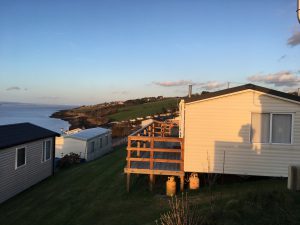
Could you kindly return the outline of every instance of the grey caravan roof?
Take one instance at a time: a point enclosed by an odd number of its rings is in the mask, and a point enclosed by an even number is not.
[[[77,133],[70,135],[64,137],[66,138],[72,138],[87,141],[101,135],[109,133],[111,131],[108,129],[103,128],[97,127],[99,128],[92,128],[83,130]]]
[[[52,131],[38,126],[30,123],[17,123],[19,124],[14,124],[4,125],[0,126],[0,150],[3,149],[31,142],[42,139],[47,138],[58,136],[61,136],[57,133]]]

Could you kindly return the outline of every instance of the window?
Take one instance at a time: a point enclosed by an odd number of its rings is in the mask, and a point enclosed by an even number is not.
[[[272,117],[272,143],[291,143],[292,131],[292,114],[273,114]]]
[[[102,141],[102,138],[100,138],[100,147],[101,149],[103,145]]]
[[[251,126],[251,143],[275,143],[292,144],[292,118],[293,120],[292,114],[288,113],[252,113]]]
[[[26,165],[26,148],[24,147],[20,148],[17,148],[16,151],[16,169],[24,165]]]
[[[48,161],[51,157],[51,141],[49,140],[45,141],[43,143],[42,161],[43,162],[44,162]]]
[[[105,138],[105,145],[108,145],[108,135],[106,135]]]
[[[94,152],[95,150],[95,142],[94,141],[90,143],[90,148],[91,150],[89,151]]]
[[[266,113],[258,114],[260,113],[253,113],[252,116],[252,127],[251,132],[252,142],[257,143],[269,143],[270,137],[270,114]]]
[[[51,140],[47,140],[43,142],[43,146],[42,157],[42,162],[48,161],[51,157]]]
[[[45,141],[43,143],[42,160],[44,162],[50,159],[51,153],[51,141],[49,140]]]

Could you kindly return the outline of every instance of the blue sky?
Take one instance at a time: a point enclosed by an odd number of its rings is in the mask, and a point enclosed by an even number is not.
[[[149,96],[184,96],[187,91],[187,84],[192,83],[196,92],[203,90],[216,90],[224,87],[226,81],[234,84],[251,82],[283,90],[297,88],[300,80],[300,26],[297,22],[296,12],[296,0],[264,0],[246,1],[230,0],[226,1],[166,0],[136,0],[79,1],[71,0],[40,0],[34,1],[0,0],[0,101],[71,104],[90,104],[114,100],[121,100]]]

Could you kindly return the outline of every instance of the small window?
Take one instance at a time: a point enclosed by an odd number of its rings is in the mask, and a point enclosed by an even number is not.
[[[17,148],[16,153],[16,168],[20,167],[26,164],[26,148],[24,147],[20,148]]]
[[[95,150],[95,142],[94,141],[90,143],[90,148],[91,150],[89,151],[94,152]]]
[[[102,138],[99,139],[100,143],[100,147],[101,149],[103,145],[102,141]]]
[[[108,135],[106,135],[105,138],[105,145],[108,145]]]
[[[43,142],[43,146],[42,157],[42,162],[48,161],[51,157],[51,140],[47,140]]]

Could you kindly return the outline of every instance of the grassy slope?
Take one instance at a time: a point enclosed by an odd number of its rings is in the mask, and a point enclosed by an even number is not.
[[[65,170],[58,173],[54,176],[13,198],[0,206],[0,223],[7,225],[17,224],[28,225],[43,225],[92,224],[155,224],[154,221],[158,218],[160,213],[166,209],[167,205],[167,198],[161,195],[157,195],[161,189],[154,194],[147,192],[147,185],[145,177],[141,176],[134,180],[130,194],[126,193],[125,188],[125,181],[123,170],[125,163],[125,149],[123,148],[101,159]],[[225,205],[224,208],[233,208],[233,218],[230,213],[222,216],[228,220],[226,224],[240,224],[230,221],[245,221],[241,224],[254,224],[253,221],[259,221],[262,217],[269,220],[273,220],[273,224],[278,224],[278,213],[272,211],[281,210],[282,206],[274,208],[276,199],[267,193],[275,192],[282,193],[290,198],[288,203],[294,211],[293,214],[298,215],[297,222],[300,219],[298,213],[300,209],[300,193],[290,193],[285,190],[286,180],[268,180],[237,184],[218,186],[215,192],[218,197],[222,191],[222,201]],[[244,199],[247,194],[255,193],[253,199],[260,199],[264,202],[270,199],[269,205],[261,206],[266,208],[261,209],[259,204],[257,210],[249,214],[253,207],[251,202],[250,209],[245,208],[246,212],[240,210],[249,201],[249,197],[239,202],[232,202],[232,200]],[[210,196],[207,189],[203,188],[198,192],[192,193],[191,197],[192,203],[198,203],[203,207],[208,207],[210,200]],[[267,208],[275,210],[266,212]],[[268,194],[256,195],[261,192]],[[254,223],[257,224],[267,224],[265,223]]]
[[[164,107],[166,109],[170,108],[174,108],[177,106],[178,100],[173,98],[172,99],[168,99],[160,101],[142,104],[139,105],[129,106],[119,109],[119,112],[111,115],[109,117],[110,119],[118,121],[132,119],[138,117],[142,117],[155,114],[157,113],[161,113]]]
[[[142,190],[138,191],[136,190],[131,194],[126,194],[125,182],[123,173],[125,154],[125,150],[121,149],[99,160],[62,171],[38,185],[28,190],[12,199],[0,206],[0,218],[1,224],[20,224],[43,225],[47,224],[51,225],[70,224],[141,224],[141,221],[152,221],[157,217],[159,208],[156,201],[149,192]]]

